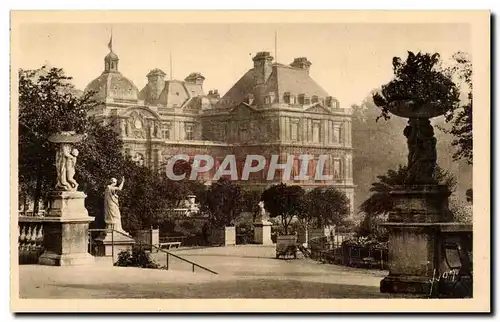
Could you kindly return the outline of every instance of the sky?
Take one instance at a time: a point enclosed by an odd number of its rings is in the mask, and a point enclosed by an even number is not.
[[[290,64],[295,57],[307,57],[312,64],[310,72],[311,77],[332,96],[336,97],[343,108],[361,103],[371,90],[389,81],[392,77],[392,58],[396,56],[406,58],[408,51],[438,52],[445,60],[458,51],[471,52],[470,31],[468,24],[429,23],[425,24],[339,24],[300,24],[296,23],[284,24],[168,24],[76,24],[23,24],[20,29],[20,48],[19,67],[27,69],[38,68],[47,63],[53,67],[63,68],[66,74],[72,77],[76,87],[83,90],[89,82],[100,75],[104,68],[104,57],[109,52],[108,45],[112,29],[113,39],[113,50],[119,57],[119,71],[141,90],[147,82],[146,74],[152,69],[159,68],[168,74],[166,78],[183,79],[192,72],[200,72],[206,79],[204,85],[205,91],[217,88],[222,95],[247,71],[253,67],[252,57],[259,51],[269,51],[281,64]],[[170,70],[170,55],[172,55],[172,70]]]

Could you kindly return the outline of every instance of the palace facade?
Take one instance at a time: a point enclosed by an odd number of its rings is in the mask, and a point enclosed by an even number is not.
[[[204,91],[203,84],[205,79],[201,73],[192,73],[183,80],[167,80],[165,71],[155,68],[147,74],[148,84],[140,91],[132,82],[119,72],[119,57],[112,50],[104,59],[104,72],[86,86],[85,91],[93,91],[95,99],[103,103],[91,113],[106,123],[112,121],[124,143],[124,153],[129,155],[138,163],[160,171],[165,164],[173,155],[184,154],[192,156],[199,154],[208,154],[215,159],[215,170],[200,174],[199,179],[210,183],[218,164],[228,155],[235,155],[240,167],[248,154],[263,155],[268,161],[272,155],[279,155],[280,163],[286,163],[288,155],[294,156],[292,175],[298,175],[301,168],[300,154],[314,155],[314,160],[309,161],[308,180],[283,180],[278,171],[273,181],[268,181],[264,172],[251,173],[249,180],[237,182],[242,185],[266,187],[279,182],[302,185],[305,189],[321,186],[334,186],[346,192],[353,210],[354,189],[352,171],[351,110],[340,107],[339,102],[319,86],[310,76],[311,63],[304,57],[297,58],[289,65],[275,63],[269,52],[258,52],[252,60],[250,68],[222,98],[217,90]],[[314,172],[320,155],[329,155],[323,174],[333,176],[333,180],[314,180]]]

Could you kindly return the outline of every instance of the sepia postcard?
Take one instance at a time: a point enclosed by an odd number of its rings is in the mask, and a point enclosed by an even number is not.
[[[11,311],[16,312],[386,312],[491,312],[490,204],[490,11],[11,11]]]

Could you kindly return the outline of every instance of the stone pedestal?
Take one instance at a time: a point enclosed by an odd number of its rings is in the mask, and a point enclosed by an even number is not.
[[[118,259],[118,254],[123,251],[130,251],[134,245],[135,241],[130,235],[125,232],[121,233],[114,231],[112,232],[108,232],[105,236],[100,238],[96,238],[97,250],[99,256],[113,257],[113,263]]]
[[[442,260],[442,254],[439,247],[439,238],[438,234],[440,223],[451,221],[451,214],[448,209],[448,197],[450,193],[445,186],[437,185],[400,187],[390,193],[394,204],[394,210],[389,214],[388,221],[383,225],[389,230],[389,275],[382,280],[380,286],[381,292],[396,293],[428,294],[430,289],[430,282],[436,270],[439,271],[439,265]]]
[[[87,265],[94,263],[94,257],[88,253],[88,231],[89,223],[93,221],[95,217],[89,217],[86,209],[84,203],[86,196],[83,192],[77,191],[55,191],[48,194],[50,205],[44,220],[44,237],[43,241],[45,252],[39,257],[39,264],[55,266]]]
[[[236,228],[233,226],[228,226],[223,228],[217,229],[212,229],[210,239],[212,244],[215,245],[228,246],[232,246],[236,245]]]
[[[271,231],[272,223],[265,221],[261,221],[259,222],[254,222],[254,241],[256,244],[269,245],[273,245],[273,243],[271,237]]]

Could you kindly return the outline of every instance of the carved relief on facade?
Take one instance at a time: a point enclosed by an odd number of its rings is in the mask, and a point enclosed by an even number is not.
[[[128,129],[130,130],[128,134],[129,137],[140,138],[145,138],[146,136],[146,121],[144,117],[141,113],[135,111],[130,114],[130,115],[128,119]]]
[[[156,120],[149,120],[148,123],[148,128],[149,134],[151,138],[160,138],[159,122]]]
[[[138,110],[133,110],[129,115],[127,119],[124,119],[125,123],[121,126],[125,133],[127,137],[136,138],[140,138],[144,139],[149,137],[152,138],[161,138],[160,123],[156,118],[152,118],[150,113],[146,114]]]
[[[138,152],[137,152],[133,155],[132,160],[132,161],[136,163],[139,166],[144,166],[145,164],[145,162],[144,155]]]

